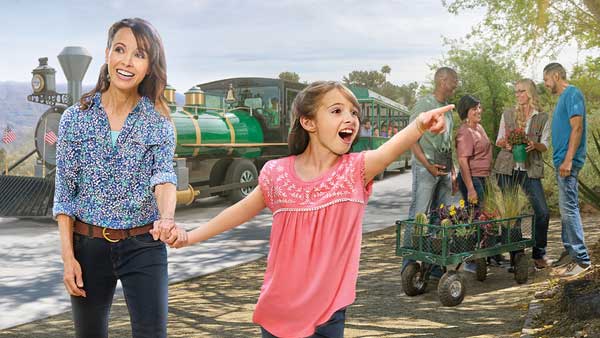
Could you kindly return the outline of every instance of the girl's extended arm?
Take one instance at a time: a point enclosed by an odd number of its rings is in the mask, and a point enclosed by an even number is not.
[[[180,234],[175,242],[170,246],[178,248],[206,240],[212,237],[242,224],[251,219],[266,207],[260,187],[258,185],[247,197],[224,210],[209,221],[186,234]]]
[[[454,104],[446,106],[421,113],[415,120],[385,143],[375,150],[367,151],[365,155],[365,182],[369,182],[415,143],[416,143],[425,131],[428,130],[433,133],[441,133],[445,128],[445,113],[454,108]]]

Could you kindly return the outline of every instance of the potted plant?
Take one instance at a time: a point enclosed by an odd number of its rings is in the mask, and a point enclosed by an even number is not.
[[[501,194],[502,206],[499,210],[500,216],[503,219],[509,219],[501,224],[501,240],[503,244],[522,240],[521,224],[520,219],[514,220],[509,220],[521,215],[526,203],[526,199],[519,185],[512,185],[504,189],[504,190]]]
[[[425,238],[427,236],[427,232],[425,229],[427,224],[429,224],[429,220],[427,216],[423,213],[416,214],[413,226],[412,239],[412,248],[419,249],[419,243],[426,243]]]
[[[522,163],[526,161],[527,155],[525,148],[528,141],[525,131],[521,128],[516,128],[509,131],[506,138],[508,143],[511,145],[513,157],[514,161]]]
[[[468,224],[464,224],[457,228],[455,230],[452,236],[452,252],[456,253],[467,252],[472,251],[476,249],[477,241],[477,227],[473,225]]]

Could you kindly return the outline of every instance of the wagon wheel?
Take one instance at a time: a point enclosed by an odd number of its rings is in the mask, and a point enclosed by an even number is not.
[[[515,264],[514,268],[515,280],[518,284],[523,284],[527,282],[528,278],[528,260],[523,252],[516,253],[514,258]]]
[[[441,303],[445,306],[455,306],[461,304],[465,296],[466,292],[466,286],[462,278],[457,271],[451,270],[443,275],[439,282],[438,287],[438,294]]]
[[[476,266],[476,279],[479,281],[485,281],[487,277],[487,265],[486,258],[480,258],[475,260]]]
[[[426,289],[427,285],[427,281],[424,277],[424,272],[421,267],[421,265],[415,262],[411,262],[411,263],[407,265],[401,275],[403,289],[406,295],[411,296],[415,296],[424,293]]]
[[[228,167],[225,178],[227,184],[236,183],[243,183],[253,181],[258,178],[258,173],[255,165],[249,159],[235,159]],[[255,188],[251,186],[250,187],[246,187],[230,190],[228,194],[229,199],[233,202],[236,202],[246,197]]]

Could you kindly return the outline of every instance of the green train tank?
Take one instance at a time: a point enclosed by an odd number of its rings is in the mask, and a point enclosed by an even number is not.
[[[216,111],[198,107],[183,106],[183,109],[172,111],[171,118],[175,129],[177,145],[175,152],[177,157],[194,157],[201,156],[205,158],[229,156],[253,158],[261,155],[261,147],[227,147],[227,145],[240,144],[259,144],[264,142],[263,130],[257,118],[251,115],[251,111],[242,108],[229,111]]]

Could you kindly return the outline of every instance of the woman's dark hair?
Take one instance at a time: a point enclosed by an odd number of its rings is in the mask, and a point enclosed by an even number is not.
[[[161,38],[155,28],[148,21],[138,18],[127,18],[114,23],[109,29],[108,34],[107,49],[111,48],[115,36],[118,31],[123,28],[130,28],[135,36],[138,47],[144,50],[149,59],[149,72],[138,86],[138,93],[142,96],[148,97],[155,105],[155,109],[165,116],[169,117],[169,109],[164,94],[164,89],[167,83],[166,62],[165,54]],[[96,92],[104,92],[109,89],[110,81],[108,74],[108,65],[105,63],[101,68],[99,77],[96,86],[89,92],[83,95],[80,100],[81,109],[88,109],[92,98]]]
[[[351,91],[339,82],[333,81],[318,81],[312,83],[301,91],[295,98],[292,104],[292,113],[294,118],[291,130],[288,136],[288,146],[291,155],[297,155],[304,152],[309,142],[309,134],[302,126],[299,119],[304,116],[314,118],[320,104],[321,98],[330,91],[336,89],[340,91],[354,106],[359,113],[359,126],[361,121],[360,106],[357,99]],[[358,138],[357,136],[353,143],[357,142]]]
[[[468,116],[468,112],[470,109],[475,107],[480,104],[480,100],[471,95],[467,94],[462,97],[461,98],[458,103],[457,108],[458,114],[461,120],[465,120]]]

